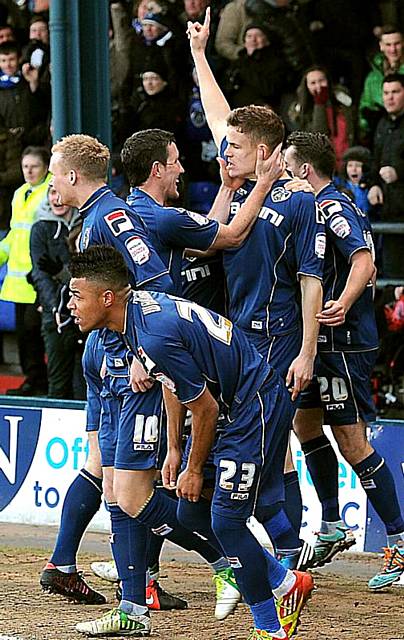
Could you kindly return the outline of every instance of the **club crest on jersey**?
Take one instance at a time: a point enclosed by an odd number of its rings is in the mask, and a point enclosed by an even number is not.
[[[133,224],[125,210],[116,210],[105,215],[104,218],[108,226],[111,230],[114,236],[118,236],[125,231],[129,231],[134,229]]]
[[[291,197],[292,193],[281,186],[277,187],[271,191],[271,198],[274,203],[277,203],[285,201]]]
[[[142,239],[138,236],[131,236],[125,243],[127,249],[135,264],[140,266],[144,264],[149,260],[150,256],[150,251],[148,247]]]
[[[84,250],[88,248],[90,239],[91,227],[87,227],[83,232],[82,234],[81,243],[82,249]]]
[[[342,216],[338,215],[333,217],[330,223],[330,228],[335,234],[337,236],[343,239],[350,235],[351,231],[350,225],[347,220]]]
[[[315,239],[315,253],[318,258],[323,259],[324,259],[326,246],[326,234],[324,233],[317,233]]]

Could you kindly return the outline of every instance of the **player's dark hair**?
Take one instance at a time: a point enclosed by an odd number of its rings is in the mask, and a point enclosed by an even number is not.
[[[24,149],[22,153],[21,158],[22,159],[26,156],[31,155],[36,157],[40,159],[42,163],[48,167],[50,160],[50,153],[46,147],[36,146],[29,146]]]
[[[288,136],[286,143],[287,147],[293,146],[295,151],[296,159],[299,164],[307,163],[311,164],[319,176],[324,177],[331,178],[335,168],[336,155],[331,142],[328,137],[324,134],[316,132],[309,132],[295,131]]]
[[[391,24],[386,24],[381,27],[380,32],[380,40],[383,35],[388,35],[396,33],[398,33],[402,36],[402,32],[401,30],[397,25]]]
[[[404,74],[400,73],[391,73],[387,75],[386,75],[383,80],[383,85],[387,83],[395,82],[399,82],[404,88]]]
[[[274,150],[276,146],[282,142],[284,137],[284,126],[281,119],[270,107],[257,105],[250,105],[243,107],[233,109],[227,117],[227,124],[235,128],[242,133],[246,134],[254,144],[264,143],[269,147],[270,153]]]
[[[175,142],[174,134],[160,129],[147,129],[135,133],[126,140],[121,151],[121,160],[129,183],[132,188],[141,185],[148,179],[153,165],[157,161],[166,166],[168,155],[168,145]]]
[[[111,246],[101,245],[94,245],[82,252],[72,256],[69,266],[69,270],[72,278],[84,278],[90,281],[101,284],[114,291],[120,291],[126,288],[129,283],[129,273],[125,262],[120,252]]]

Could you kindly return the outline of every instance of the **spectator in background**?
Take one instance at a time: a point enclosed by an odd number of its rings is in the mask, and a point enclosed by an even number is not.
[[[7,129],[19,130],[24,144],[31,142],[43,141],[47,134],[47,122],[49,114],[49,106],[47,98],[43,95],[39,86],[39,71],[28,63],[24,64],[21,71],[19,65],[19,49],[17,44],[13,42],[4,42],[0,47],[0,116]]]
[[[232,61],[237,60],[238,55],[244,46],[243,38],[247,27],[251,22],[252,18],[247,13],[245,6],[247,0],[232,0],[223,8],[218,25],[215,41],[215,48],[220,55],[228,60]]]
[[[376,54],[371,62],[371,70],[366,77],[362,94],[360,98],[359,107],[359,122],[361,137],[367,141],[372,142],[378,121],[383,113],[383,79],[385,76],[396,72],[404,74],[404,57],[403,36],[397,26],[387,25],[382,27],[379,44],[380,52]]]
[[[11,203],[14,192],[22,182],[22,176],[20,159],[22,150],[21,136],[19,132],[12,129],[8,129],[0,118],[0,237],[9,229],[9,225],[11,214]]]
[[[239,53],[237,59],[231,65],[227,73],[227,83],[225,83],[225,93],[232,108],[246,106],[250,104],[271,106],[275,111],[279,110],[282,94],[290,87],[291,71],[280,52],[279,40],[274,33],[269,33],[268,29],[260,23],[252,23],[246,28],[244,36],[244,47]]]
[[[9,233],[0,243],[0,264],[8,263],[8,270],[1,289],[0,298],[16,303],[16,330],[20,364],[25,378],[20,388],[8,390],[8,395],[47,395],[47,381],[44,357],[44,347],[41,335],[41,319],[37,307],[35,290],[26,278],[32,267],[29,248],[29,240],[32,226],[36,219],[39,207],[46,197],[51,176],[48,172],[49,156],[47,149],[40,147],[27,147],[22,154],[21,164],[25,182],[15,193],[12,202],[12,214]]]
[[[371,206],[368,199],[369,187],[369,177],[371,157],[371,153],[366,147],[360,146],[356,146],[348,149],[343,156],[343,165],[339,176],[335,177],[334,182],[339,190],[345,192],[363,212],[369,213]]]
[[[290,111],[291,120],[295,122],[296,127],[304,131],[325,133],[333,143],[337,161],[337,168],[341,169],[343,154],[352,144],[354,137],[354,121],[352,109],[352,99],[343,87],[333,87],[331,79],[326,69],[318,65],[313,65],[305,73],[297,90],[298,101],[292,107]]]
[[[0,45],[4,42],[15,42],[16,40],[13,28],[10,25],[6,24],[1,24],[0,27]]]
[[[176,132],[181,122],[184,118],[184,106],[177,97],[170,86],[169,81],[169,75],[165,65],[155,62],[144,66],[145,70],[141,76],[142,82],[142,86],[138,88],[131,101],[132,111],[130,115],[130,127],[132,132],[144,129],[156,128],[160,128]]]
[[[49,35],[48,23],[42,16],[36,15],[30,20],[29,38],[29,42],[24,48],[22,54],[22,60],[23,68],[37,70],[38,74],[38,87],[40,91],[42,103],[47,106],[48,113],[50,112],[51,98],[50,56]]]
[[[66,399],[79,398],[72,392],[78,340],[81,336],[68,310],[61,305],[61,289],[67,286],[69,279],[67,267],[70,260],[70,254],[67,244],[67,236],[79,218],[78,212],[67,206],[58,204],[58,195],[54,187],[49,187],[47,199],[42,202],[38,210],[37,220],[33,225],[30,238],[30,252],[32,264],[32,280],[38,295],[38,301],[42,309],[41,316],[42,333],[47,359],[48,397]]]
[[[387,75],[383,82],[383,102],[386,113],[380,120],[376,129],[374,141],[371,186],[368,197],[372,206],[381,205],[381,211],[383,222],[404,222],[404,74],[396,74]],[[397,236],[385,234],[383,238],[383,276],[397,278],[404,278],[404,268],[402,242],[397,242]]]

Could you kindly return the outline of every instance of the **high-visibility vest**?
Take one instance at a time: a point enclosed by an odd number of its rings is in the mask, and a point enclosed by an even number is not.
[[[27,182],[14,192],[12,204],[12,214],[9,233],[0,243],[0,265],[7,262],[7,272],[0,293],[0,299],[20,303],[35,303],[36,295],[35,289],[26,281],[26,276],[32,269],[30,253],[30,235],[32,226],[36,219],[39,206],[47,196],[51,174],[48,173],[44,181],[39,185],[33,187]]]

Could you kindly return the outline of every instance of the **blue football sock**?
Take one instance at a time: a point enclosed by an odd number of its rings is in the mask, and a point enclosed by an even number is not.
[[[284,509],[289,520],[295,532],[299,535],[301,526],[303,505],[298,475],[297,471],[293,470],[284,474],[285,498],[285,502]]]
[[[352,467],[358,476],[370,502],[384,524],[388,535],[398,534],[404,530],[404,521],[401,513],[395,485],[393,477],[383,458],[375,451],[361,462]]]
[[[177,518],[177,501],[169,497],[163,492],[155,490],[151,499],[136,518],[138,520],[150,528],[155,535],[160,535],[166,537],[171,541],[185,549],[196,551],[209,563],[213,562],[221,557],[222,551],[218,549],[216,539],[214,535],[210,540],[205,541],[198,535],[180,525]]]
[[[337,457],[331,443],[325,435],[322,435],[302,444],[302,449],[305,455],[306,463],[319,499],[322,507],[322,520],[329,522],[340,520],[338,497],[338,478],[339,470]]]
[[[254,621],[254,627],[263,630],[271,632],[277,632],[281,627],[275,605],[275,601],[273,597],[269,598],[269,599],[250,606]]]
[[[230,518],[226,515],[212,512],[212,527],[225,553],[234,572],[237,583],[246,603],[250,606],[270,599],[273,595],[266,575],[261,573],[257,580],[257,568],[266,566],[266,558],[263,548],[247,527],[245,520],[238,520]]]
[[[268,570],[268,577],[272,590],[277,589],[281,585],[285,578],[288,570],[266,549],[264,549],[264,553],[266,558]]]
[[[282,506],[285,503],[278,503],[270,508],[268,509],[276,511],[269,517],[262,517],[259,509],[257,511],[257,518],[263,525],[273,541],[274,545],[276,549],[295,549],[301,546],[299,535],[292,526]]]
[[[86,529],[93,517],[99,509],[101,504],[102,488],[102,479],[94,476],[85,469],[82,469],[70,486],[66,494],[63,505],[59,531],[54,550],[50,561],[55,565],[65,566],[70,565],[75,568],[76,562],[76,557],[81,540]]]
[[[145,607],[145,589],[147,562],[147,552],[150,533],[148,529],[135,518],[131,518],[116,505],[109,504],[109,509],[111,520],[111,549],[117,567],[117,571],[122,584],[122,601],[133,603]]]

